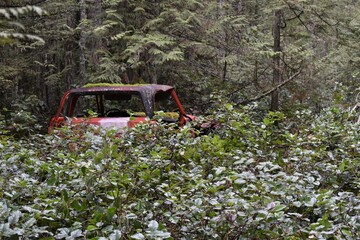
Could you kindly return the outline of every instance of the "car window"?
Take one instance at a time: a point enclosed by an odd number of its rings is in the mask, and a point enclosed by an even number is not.
[[[102,93],[103,94],[80,95],[77,100],[74,109],[72,117],[86,117],[90,116],[107,117],[125,117],[129,116],[134,112],[144,112],[144,107],[139,94],[135,93],[114,93],[110,94]]]
[[[160,92],[155,95],[155,101],[154,108],[155,118],[156,116],[173,119],[178,119],[179,115],[179,111],[178,107],[176,103],[172,97],[170,92]]]
[[[141,112],[141,113],[145,114],[144,106],[141,99],[140,95],[136,93],[131,93],[133,94],[123,94],[115,95],[110,97],[105,95],[104,98],[104,111],[105,115],[112,116],[116,117],[129,116],[135,113]],[[112,114],[105,114],[110,112],[110,111],[114,111],[113,112]]]
[[[91,115],[100,114],[100,111],[97,106],[96,95],[82,95],[80,96],[79,96],[76,102],[73,113],[73,117],[83,117]]]

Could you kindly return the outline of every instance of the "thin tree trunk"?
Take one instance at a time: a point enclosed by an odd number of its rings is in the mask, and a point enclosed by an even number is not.
[[[86,7],[85,0],[79,0],[80,16],[80,32],[79,47],[80,51],[79,56],[79,85],[81,86],[85,84],[86,80],[86,64],[85,51],[86,43],[85,28],[84,24],[87,17],[86,14]]]
[[[259,64],[257,58],[255,61],[253,75],[253,80],[256,90],[260,90],[261,89],[260,86],[258,76],[258,68]]]
[[[225,61],[223,67],[222,82],[225,82],[226,81],[227,69],[227,61]],[[226,53],[225,56],[226,57],[227,57]]]
[[[262,91],[259,81],[259,73],[258,75],[259,69],[259,63],[258,58],[259,57],[255,56],[255,61],[253,75],[253,80],[256,91]],[[254,10],[254,17],[251,21],[250,24],[253,26],[257,26],[259,23],[259,9],[258,2],[259,1],[255,0],[255,6],[253,10]]]
[[[224,44],[220,49],[219,47],[220,55],[224,58],[226,58],[228,56],[228,52],[227,48],[228,40],[227,33],[226,29],[224,29],[223,34],[223,44]],[[217,15],[218,19],[221,19],[225,13],[224,11],[225,11],[223,7],[224,7],[225,1],[223,0],[219,0],[218,3],[217,11]],[[221,72],[219,72],[220,78],[222,82],[224,82],[226,81],[227,71],[227,61],[225,60],[223,65],[222,68]]]
[[[228,68],[228,64],[226,60],[225,59],[222,71],[222,82],[225,82],[226,80]],[[225,45],[223,50],[224,52],[224,58],[228,57],[228,50],[226,49],[227,47],[228,39],[228,35],[225,29],[224,36],[224,41]]]
[[[92,67],[92,71],[98,71],[101,57],[101,51],[103,47],[101,37],[94,33],[91,35],[91,39],[87,39],[87,42],[88,52],[91,53],[90,59],[88,59],[89,63],[88,69],[90,65]],[[102,16],[103,12],[102,5],[102,0],[93,0],[91,6],[89,6],[88,10],[88,14],[87,18],[92,20],[92,29],[95,29],[101,25],[102,21]]]
[[[280,42],[281,44],[281,35],[280,37],[281,30],[282,10],[276,10],[275,13],[275,17],[273,27],[273,33],[274,43],[273,50],[276,54],[273,58],[273,84],[272,82],[273,87],[279,85],[281,81],[280,56],[281,48]],[[271,111],[275,111],[279,110],[279,89],[277,89],[271,93],[271,104],[270,109]]]

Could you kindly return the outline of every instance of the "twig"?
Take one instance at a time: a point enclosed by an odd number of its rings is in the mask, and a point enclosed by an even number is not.
[[[332,24],[326,20],[325,19],[324,17],[315,10],[313,10],[313,11],[318,18],[326,24],[331,27],[335,27],[339,22],[338,20],[336,23]]]

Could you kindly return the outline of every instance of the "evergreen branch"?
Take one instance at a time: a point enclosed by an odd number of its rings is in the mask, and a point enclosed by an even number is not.
[[[10,39],[12,38],[17,39],[21,39],[40,42],[42,44],[46,43],[45,42],[42,38],[35,35],[28,34],[16,33],[0,32],[0,39]]]
[[[12,8],[0,8],[0,15],[1,15],[7,19],[14,18],[12,17],[18,18],[23,15],[30,12],[35,12],[36,14],[40,16],[44,14],[46,14],[48,13],[41,8],[33,5],[25,5],[27,6]]]
[[[245,105],[252,102],[257,101],[269,95],[275,91],[282,87],[289,82],[295,78],[301,73],[301,68],[299,71],[294,74],[289,78],[271,89],[255,97],[248,99],[242,101],[237,104],[241,105]]]

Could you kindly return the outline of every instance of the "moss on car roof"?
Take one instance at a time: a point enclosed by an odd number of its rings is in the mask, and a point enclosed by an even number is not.
[[[112,87],[129,86],[146,86],[151,84],[130,84],[114,83],[89,83],[85,85],[84,84],[83,88],[98,87]]]

